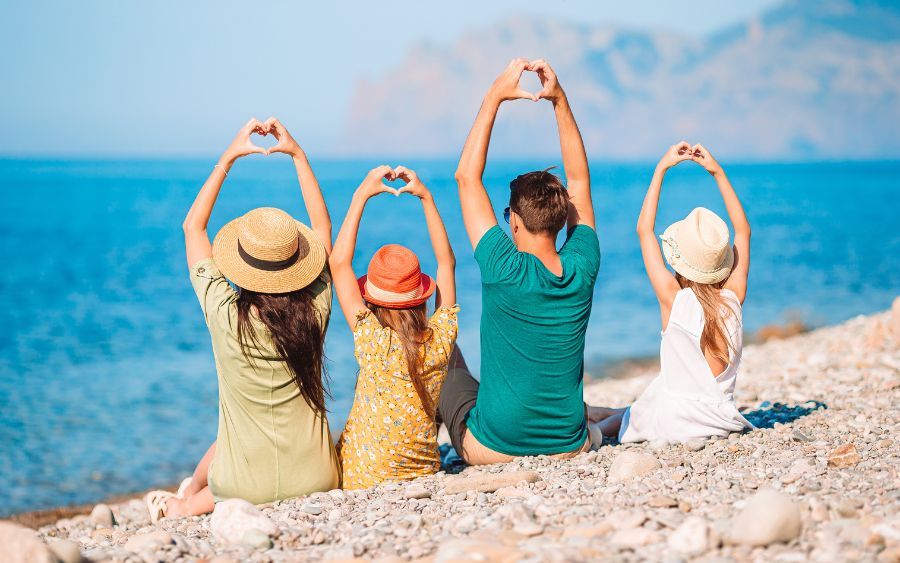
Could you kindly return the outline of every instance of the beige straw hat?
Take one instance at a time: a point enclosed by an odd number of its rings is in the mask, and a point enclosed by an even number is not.
[[[697,283],[710,284],[717,283],[729,277],[734,261],[734,256],[728,227],[722,219],[712,211],[702,207],[695,209],[684,219],[669,226],[661,236],[664,256],[673,269],[686,278]]]
[[[326,258],[324,246],[315,234],[305,225],[293,219],[288,213],[276,208],[257,208],[226,224],[217,234],[212,247],[213,259],[223,275],[239,287],[257,292],[277,294],[297,291],[309,285],[322,273]]]

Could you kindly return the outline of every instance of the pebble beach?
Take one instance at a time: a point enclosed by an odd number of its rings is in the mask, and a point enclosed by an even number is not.
[[[63,519],[34,531],[10,522],[0,522],[0,561],[209,561],[214,563],[325,560],[436,561],[803,561],[900,561],[900,320],[900,298],[891,310],[788,338],[747,346],[736,392],[737,404],[758,429],[718,439],[677,444],[653,443],[622,445],[597,437],[592,451],[563,462],[539,456],[491,466],[467,468],[457,475],[446,472],[404,484],[387,484],[361,491],[333,491],[256,507],[238,499],[219,503],[211,516],[164,520],[153,526],[142,502],[136,499],[113,505],[98,505],[88,514]],[[631,377],[597,381],[584,386],[587,403],[622,407],[632,402],[655,374],[648,370]]]

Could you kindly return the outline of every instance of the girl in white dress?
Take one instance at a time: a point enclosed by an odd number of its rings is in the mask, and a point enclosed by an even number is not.
[[[752,426],[737,410],[733,396],[742,350],[742,306],[746,293],[749,264],[750,228],[741,204],[722,168],[703,146],[682,142],[670,147],[657,166],[642,208],[637,227],[645,268],[660,305],[662,329],[660,373],[630,407],[623,409],[588,407],[588,419],[607,436],[617,436],[620,442],[659,441],[675,442],[728,434]],[[701,164],[716,180],[735,231],[733,248],[730,244],[728,226],[716,214],[705,208],[694,209],[686,218],[671,225],[662,236],[662,252],[654,234],[655,222],[662,181],[667,170],[687,159]],[[665,266],[666,261],[673,268],[674,276]]]

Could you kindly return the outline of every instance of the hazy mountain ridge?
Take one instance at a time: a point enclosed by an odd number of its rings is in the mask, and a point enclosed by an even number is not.
[[[893,3],[874,0],[837,0],[821,4],[789,2],[755,19],[700,40],[676,35],[519,17],[464,34],[451,44],[420,43],[411,49],[404,60],[384,78],[360,80],[336,153],[377,154],[453,155],[459,151],[486,88],[507,61],[516,56],[543,57],[552,62],[572,102],[592,158],[643,158],[657,155],[665,146],[682,138],[701,141],[725,156],[749,159],[900,158],[900,20],[900,8]],[[518,101],[504,108],[497,123],[493,154],[551,154],[558,150],[550,105]],[[536,90],[536,78],[524,84]]]

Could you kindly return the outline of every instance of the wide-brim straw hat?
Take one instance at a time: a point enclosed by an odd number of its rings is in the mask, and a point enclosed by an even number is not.
[[[412,251],[400,245],[392,244],[384,246],[378,250],[370,261],[367,274],[358,279],[361,294],[366,301],[377,306],[394,309],[401,309],[414,307],[423,303],[434,293],[436,284],[433,278],[421,272],[419,260]]]
[[[309,227],[294,219],[287,212],[274,208],[257,208],[227,223],[216,235],[212,249],[213,259],[223,275],[239,287],[260,293],[280,294],[300,290],[307,286],[321,275],[326,261],[326,252],[322,243]]]
[[[712,284],[720,282],[729,276],[734,263],[734,254],[728,227],[720,217],[710,210],[701,207],[695,209],[684,219],[669,226],[661,236],[664,256],[671,267],[685,278],[697,283]]]

